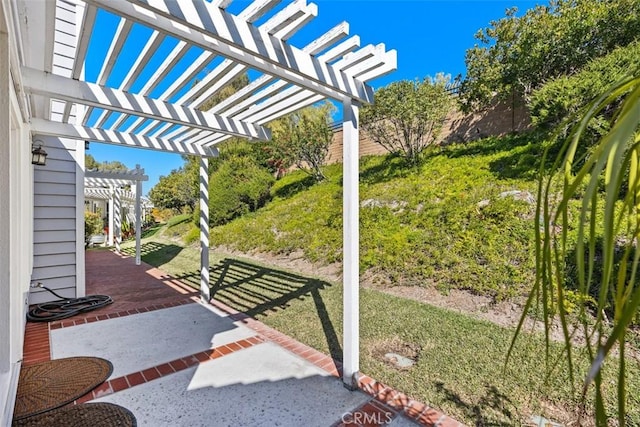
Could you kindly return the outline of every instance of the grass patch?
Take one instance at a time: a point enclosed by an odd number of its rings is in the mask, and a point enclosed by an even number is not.
[[[573,394],[566,374],[562,372],[554,374],[545,382],[544,364],[545,358],[544,342],[539,335],[523,335],[507,370],[503,372],[504,360],[513,331],[457,313],[372,290],[361,289],[361,371],[443,411],[468,425],[516,425],[526,422],[532,414],[541,414],[559,421],[569,422],[577,401]],[[259,319],[268,325],[338,359],[342,357],[342,285],[303,276],[241,259],[223,257],[212,253],[211,281],[214,298]],[[175,243],[157,238],[144,240],[143,259],[195,287],[199,286],[199,254],[197,248],[188,247],[177,250]],[[638,425],[640,421],[640,372],[632,365],[628,381],[630,425]],[[410,348],[417,364],[409,369],[395,369],[380,356],[387,349]],[[552,353],[560,352],[560,345],[554,345]],[[579,376],[585,371],[585,365],[579,367]],[[609,395],[613,400],[615,393],[611,388]],[[608,375],[606,381],[613,381]]]
[[[141,238],[151,238],[163,228],[162,224],[156,224],[144,230],[141,235]]]

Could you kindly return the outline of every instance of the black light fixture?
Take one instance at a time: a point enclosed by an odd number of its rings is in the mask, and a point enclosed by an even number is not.
[[[42,148],[45,143],[39,140],[34,140],[32,147],[32,164],[42,166],[46,166],[46,159],[47,155],[46,151]]]

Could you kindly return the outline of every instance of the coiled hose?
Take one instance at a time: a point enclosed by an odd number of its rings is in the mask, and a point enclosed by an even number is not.
[[[94,295],[78,298],[65,298],[56,293],[52,290],[44,286],[39,285],[44,289],[56,296],[60,300],[39,304],[27,312],[27,320],[33,322],[46,322],[64,319],[82,313],[94,310],[103,307],[114,302],[110,296],[102,295]]]

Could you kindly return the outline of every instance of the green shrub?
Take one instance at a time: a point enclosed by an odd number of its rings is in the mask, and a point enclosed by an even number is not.
[[[210,224],[215,226],[225,223],[237,217],[260,208],[269,200],[271,187],[275,181],[273,176],[265,169],[258,165],[256,161],[249,157],[243,156],[231,158],[223,162],[217,170],[211,175],[209,191],[209,204]],[[193,218],[195,222],[199,215],[199,209],[195,210]]]
[[[84,232],[85,242],[88,242],[92,235],[98,234],[102,233],[103,229],[103,222],[101,216],[97,213],[93,213],[86,210],[84,215],[85,221],[85,230]]]
[[[188,233],[184,235],[183,239],[186,245],[193,243],[200,240],[200,229],[194,225],[189,231]]]
[[[189,220],[190,216],[189,214],[178,214],[180,215],[175,215],[171,217],[167,220],[167,228],[170,228]]]
[[[535,125],[556,125],[566,117],[580,110],[612,84],[636,70],[640,67],[640,42],[635,42],[627,46],[616,49],[606,56],[595,59],[576,74],[557,78],[548,82],[532,94],[530,108],[532,119]],[[606,122],[600,119],[593,122],[592,127],[596,132],[601,133],[606,130],[607,126]]]

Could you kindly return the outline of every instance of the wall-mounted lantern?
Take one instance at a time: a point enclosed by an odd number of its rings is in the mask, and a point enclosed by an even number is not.
[[[32,164],[42,166],[46,166],[46,159],[47,155],[46,151],[42,148],[44,144],[41,140],[34,140],[32,147]]]

